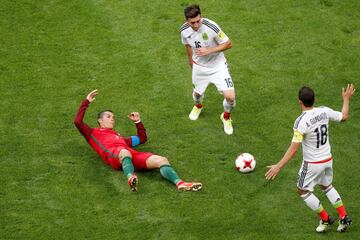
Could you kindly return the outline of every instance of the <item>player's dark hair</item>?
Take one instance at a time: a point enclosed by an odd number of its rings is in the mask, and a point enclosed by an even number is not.
[[[201,14],[200,6],[196,4],[188,6],[184,9],[184,14],[186,19],[194,18]]]
[[[313,90],[310,88],[306,86],[302,86],[304,87],[300,88],[298,97],[300,101],[304,104],[304,106],[308,107],[312,107],[314,103],[315,98],[315,94]]]
[[[103,117],[105,112],[109,112],[113,113],[113,111],[108,109],[109,110],[104,110],[98,113],[97,117],[97,121],[98,125],[100,125],[99,120],[100,119]]]

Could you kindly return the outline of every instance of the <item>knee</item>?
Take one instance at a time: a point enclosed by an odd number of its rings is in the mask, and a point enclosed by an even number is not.
[[[164,165],[168,165],[169,163],[168,159],[166,157],[158,156],[156,158],[152,160],[152,167],[157,168],[159,168]]]
[[[235,94],[227,94],[225,95],[224,93],[224,97],[225,101],[226,101],[230,104],[235,104],[236,99]]]
[[[164,165],[169,165],[169,162],[167,158],[160,156],[157,155],[153,155],[147,159],[146,164],[148,168],[148,169],[152,169],[159,168]]]
[[[169,160],[165,157],[159,157],[158,161],[157,162],[159,167],[163,165],[168,165],[169,164]]]
[[[128,157],[132,157],[132,155],[130,151],[126,149],[122,149],[119,154],[119,156],[120,162],[123,158]]]
[[[224,96],[224,97],[226,100],[226,101],[230,102],[234,102],[236,100],[236,96],[235,91],[231,90],[227,91],[225,91],[223,92]]]

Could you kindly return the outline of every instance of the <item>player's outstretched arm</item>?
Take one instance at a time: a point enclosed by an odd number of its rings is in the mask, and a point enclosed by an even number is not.
[[[270,169],[266,172],[265,176],[267,180],[274,180],[275,178],[281,170],[295,155],[301,144],[300,142],[292,142],[287,151],[284,155],[283,157],[277,164],[268,166],[266,167]]]
[[[342,121],[346,121],[348,119],[349,115],[349,108],[350,100],[351,96],[355,93],[355,86],[352,84],[348,84],[346,88],[347,89],[342,88],[342,93],[343,101],[342,112],[343,118],[342,116]]]
[[[92,130],[87,124],[83,122],[83,119],[85,115],[86,110],[90,103],[95,100],[95,96],[98,94],[98,90],[96,89],[89,93],[86,98],[81,104],[75,117],[74,122],[75,125],[83,136],[87,139],[90,137]]]

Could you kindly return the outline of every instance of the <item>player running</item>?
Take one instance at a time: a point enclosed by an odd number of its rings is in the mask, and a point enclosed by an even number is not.
[[[327,107],[313,107],[315,96],[313,90],[308,87],[302,87],[299,92],[299,103],[303,113],[297,118],[294,124],[294,134],[291,144],[281,160],[275,165],[268,166],[269,170],[265,174],[267,180],[273,180],[284,166],[293,158],[302,143],[303,158],[303,162],[298,174],[297,186],[299,195],[303,198],[307,206],[317,213],[318,213],[321,219],[316,231],[320,233],[326,231],[329,225],[333,224],[334,220],[326,211],[321,204],[318,198],[313,194],[314,186],[318,184],[331,203],[337,211],[340,217],[339,224],[337,231],[344,232],[352,222],[346,212],[340,195],[332,185],[333,175],[333,161],[329,139],[329,121],[334,121],[338,122],[347,120],[349,116],[349,105],[351,96],[355,93],[355,88],[353,84],[348,84],[346,89],[342,89],[343,104],[341,112],[335,111]]]
[[[146,142],[147,138],[146,131],[140,117],[139,112],[134,112],[129,115],[128,118],[136,124],[137,132],[137,136],[123,137],[112,129],[115,127],[115,120],[114,113],[110,110],[106,110],[99,113],[97,121],[99,126],[98,128],[90,128],[83,120],[86,110],[91,102],[95,101],[95,97],[98,93],[98,90],[92,90],[82,102],[74,121],[77,128],[89,144],[98,154],[104,162],[106,164],[110,165],[115,170],[122,170],[127,178],[131,191],[137,191],[138,183],[138,178],[133,170],[142,171],[159,168],[162,176],[166,179],[175,184],[178,190],[183,191],[197,191],[202,188],[202,184],[198,182],[185,182],[181,180],[173,168],[171,167],[167,158],[147,152],[139,152],[134,150],[133,147]]]
[[[214,84],[219,92],[224,95],[223,105],[224,111],[220,117],[223,123],[225,133],[229,135],[233,133],[232,121],[230,115],[232,110],[235,106],[235,93],[234,84],[230,75],[225,57],[223,51],[232,47],[231,41],[216,23],[206,18],[202,18],[199,5],[189,5],[184,11],[186,22],[181,26],[180,30],[182,43],[184,44],[188,58],[189,64],[192,69],[192,82],[194,86],[193,92],[194,106],[188,117],[192,120],[197,120],[203,108],[203,102],[205,91],[210,83]]]

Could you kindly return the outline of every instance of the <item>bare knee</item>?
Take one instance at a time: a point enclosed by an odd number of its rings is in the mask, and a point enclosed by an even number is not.
[[[119,158],[121,162],[123,158],[128,157],[132,157],[132,155],[130,151],[126,149],[122,149],[119,154]]]
[[[158,160],[157,161],[158,167],[160,167],[160,166],[169,164],[169,160],[165,157],[159,156]]]
[[[226,101],[230,102],[234,102],[235,100],[235,91],[233,90],[227,90],[229,91],[224,91],[223,93],[224,95],[224,99],[225,97]]]
[[[228,96],[230,97],[225,97],[226,101],[231,103],[232,102],[236,101],[235,100],[235,96]]]
[[[148,168],[150,169],[159,168],[163,165],[168,165],[169,163],[168,159],[165,157],[160,156],[156,155],[152,155],[154,156],[149,157],[146,163]]]

